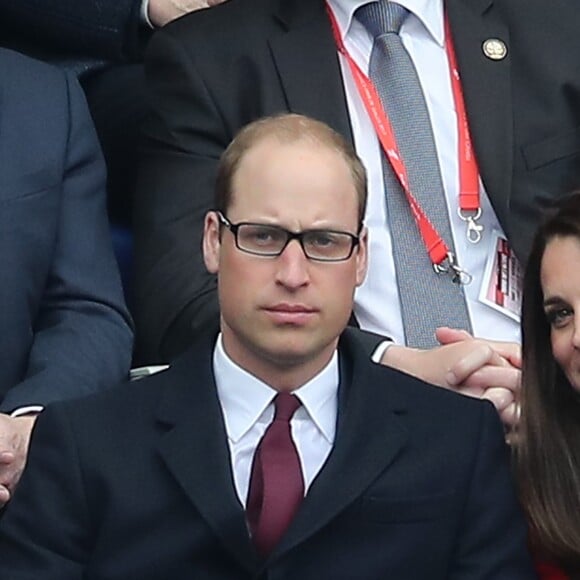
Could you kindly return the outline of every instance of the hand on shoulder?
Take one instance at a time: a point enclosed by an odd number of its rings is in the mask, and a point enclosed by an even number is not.
[[[148,11],[148,16],[152,24],[156,27],[161,27],[175,19],[190,12],[205,8],[209,8],[222,3],[226,0],[149,0]]]
[[[426,350],[394,345],[385,352],[381,362],[417,377],[425,381],[472,397],[488,399],[494,404],[506,426],[511,427],[516,424],[519,417],[515,396],[520,387],[521,371],[521,349],[519,344],[475,338],[465,331],[448,328],[439,328],[436,334],[441,346]]]

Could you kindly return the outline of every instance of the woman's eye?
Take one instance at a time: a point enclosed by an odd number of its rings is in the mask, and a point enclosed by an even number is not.
[[[561,307],[559,308],[555,308],[547,311],[546,314],[547,319],[550,325],[555,328],[560,328],[564,326],[567,322],[573,313],[572,309],[565,307]]]

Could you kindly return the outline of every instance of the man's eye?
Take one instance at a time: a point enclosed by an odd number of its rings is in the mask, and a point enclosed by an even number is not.
[[[272,240],[273,238],[272,232],[268,231],[255,231],[253,234],[253,239],[256,241],[263,242],[267,242]]]
[[[246,241],[256,245],[262,245],[260,246],[275,244],[279,243],[283,236],[282,232],[271,228],[249,228],[243,231],[243,236]]]
[[[307,242],[313,246],[320,247],[327,247],[336,245],[340,243],[340,236],[334,235],[328,232],[316,232],[311,234]]]

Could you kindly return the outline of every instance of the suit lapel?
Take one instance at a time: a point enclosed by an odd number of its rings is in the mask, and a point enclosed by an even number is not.
[[[446,11],[450,21],[454,45],[456,50],[470,129],[482,179],[501,223],[507,222],[513,167],[513,143],[509,32],[507,27],[502,21],[492,0],[445,0]],[[490,38],[501,39],[508,46],[508,56],[502,60],[492,60],[486,57],[483,51],[483,43]]]
[[[316,118],[328,124],[352,142],[352,134],[336,47],[334,42],[328,17],[323,2],[319,0],[297,0],[293,2],[284,0],[276,11],[275,19],[279,21],[282,32],[272,37],[269,42],[273,60],[288,103],[289,110]]]
[[[271,556],[274,558],[302,542],[324,526],[352,502],[357,499],[379,474],[387,468],[404,446],[407,439],[406,412],[405,406],[392,400],[389,387],[385,382],[383,373],[376,374],[374,365],[368,364],[368,357],[358,344],[354,347],[349,334],[357,331],[347,330],[341,340],[340,358],[341,376],[337,433],[333,449],[326,463],[311,486],[301,507],[287,534]],[[393,380],[400,380],[400,374],[393,371]]]
[[[164,376],[163,392],[157,419],[163,430],[158,447],[161,456],[179,486],[232,556],[252,574],[257,570],[260,563],[249,538],[243,509],[239,502],[235,491],[226,434],[211,367],[213,342],[207,340],[196,345],[175,363]],[[311,486],[298,514],[281,543],[271,555],[271,560],[305,540],[328,523],[342,510],[359,497],[370,484],[395,458],[407,440],[406,406],[393,401],[382,372],[377,375],[374,365],[369,365],[367,353],[349,336],[354,330],[347,330],[341,340],[340,355],[341,378],[337,434],[334,447],[325,465]],[[400,375],[393,370],[393,380],[400,380]]]
[[[163,395],[158,416],[160,422],[165,428],[159,444],[159,450],[164,461],[177,482],[224,546],[240,564],[253,573],[257,564],[256,555],[248,535],[244,512],[235,492],[226,432],[214,382],[212,367],[212,352],[213,342],[207,341],[195,346],[168,371],[165,385],[169,387]]]

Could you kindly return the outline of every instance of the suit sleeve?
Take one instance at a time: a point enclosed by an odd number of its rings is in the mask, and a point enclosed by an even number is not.
[[[162,28],[150,42],[146,62],[146,73],[151,114],[145,128],[135,208],[136,280],[136,318],[140,351],[147,362],[167,362],[189,345],[196,332],[207,326],[218,326],[216,279],[207,273],[202,259],[201,246],[204,215],[213,205],[213,188],[219,158],[233,136],[226,126],[208,88],[180,44]]]
[[[78,460],[73,432],[60,409],[49,408],[37,420],[32,436],[28,463],[15,496],[5,509],[0,522],[0,578],[8,580],[81,580],[90,550],[90,519],[83,487],[81,470]]]
[[[126,308],[116,262],[114,258],[106,214],[105,169],[97,140],[81,90],[76,80],[69,75],[66,80],[69,116],[69,132],[65,150],[60,195],[60,208],[52,258],[42,297],[34,321],[33,338],[24,379],[9,390],[2,402],[3,412],[30,405],[44,405],[52,401],[76,397],[109,387],[126,378],[130,366],[132,350],[132,323]]]
[[[462,526],[458,531],[457,549],[453,569],[448,576],[449,580],[528,580],[536,578],[527,548],[527,528],[516,496],[514,482],[509,466],[509,452],[504,440],[503,428],[495,410],[490,403],[483,406],[480,435],[472,473],[470,488],[467,495]]]
[[[104,1],[88,0],[0,0],[0,31],[4,38],[7,34],[16,41],[18,46],[32,44],[56,48],[77,54],[112,60],[117,60],[136,57],[140,54],[141,40],[140,12],[141,0],[108,0]]]

